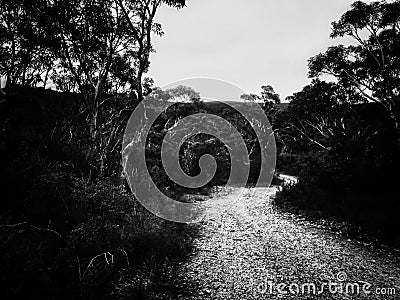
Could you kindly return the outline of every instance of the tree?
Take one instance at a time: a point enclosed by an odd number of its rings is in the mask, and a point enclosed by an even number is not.
[[[239,97],[245,101],[256,101],[263,105],[263,110],[264,108],[265,113],[267,113],[269,117],[271,122],[275,117],[276,113],[275,104],[281,103],[280,102],[280,98],[279,94],[275,93],[274,88],[270,85],[264,85],[262,86],[261,87],[261,95],[253,94],[252,93],[248,94],[243,94]]]
[[[35,86],[41,82],[45,87],[47,81],[49,72],[53,65],[54,58],[46,46],[48,40],[46,34],[39,25],[37,21],[40,17],[41,11],[43,7],[43,1],[35,1],[33,2],[21,0],[3,1],[0,1],[0,41],[1,45],[0,52],[0,77],[4,77],[6,89],[17,84],[28,86]]]
[[[334,76],[342,87],[353,94],[349,101],[357,102],[364,101],[379,103],[387,110],[398,132],[398,138],[400,138],[400,40],[400,0],[388,3],[384,1],[367,4],[361,1],[354,2],[350,10],[343,14],[339,20],[332,23],[333,29],[331,34],[332,38],[347,36],[353,38],[356,44],[347,46],[342,45],[330,47],[326,52],[317,55],[309,60],[309,76],[315,78],[325,74]]]
[[[185,0],[142,0],[138,1],[132,0],[116,0],[117,3],[121,10],[130,29],[130,32],[138,44],[138,46],[135,52],[136,64],[135,66],[137,71],[134,85],[136,89],[137,95],[139,101],[143,100],[142,79],[143,75],[147,70],[149,66],[149,55],[154,50],[151,43],[151,35],[153,32],[159,35],[163,34],[162,28],[160,24],[154,22],[156,12],[160,5],[164,2],[169,5],[179,8],[183,7],[185,4]]]
[[[266,85],[268,86],[263,86],[261,87],[262,91],[261,93],[261,97],[264,102],[264,103],[271,102],[277,104],[281,102],[279,94],[275,93],[274,88],[270,85]]]
[[[243,94],[239,97],[243,100],[246,101],[261,101],[260,96],[256,95],[257,94],[253,94],[249,93],[251,94]]]
[[[264,102],[265,105],[275,104],[280,103],[280,98],[279,94],[275,93],[274,88],[270,85],[265,85],[261,86],[261,95],[253,94],[244,94],[240,96],[241,99],[247,101],[260,101]]]
[[[34,2],[26,0],[0,0],[0,40],[1,44],[0,57],[0,76],[6,77],[6,86],[21,85],[37,86],[41,83],[44,88],[50,79],[58,90],[80,93],[83,99],[78,115],[87,125],[81,134],[90,143],[90,156],[100,163],[100,174],[107,167],[105,162],[122,135],[123,123],[126,112],[152,90],[152,81],[142,77],[149,65],[149,56],[152,50],[151,34],[163,35],[161,25],[155,22],[155,13],[162,3],[180,8],[186,4],[183,0],[109,0],[99,1],[87,0],[55,1],[39,0]],[[128,98],[134,101],[128,106],[119,95],[136,95]],[[115,100],[121,100],[126,107],[121,107]]]
[[[334,147],[338,146],[338,142],[346,133],[346,123],[343,113],[349,106],[345,105],[348,97],[340,86],[336,83],[317,80],[313,80],[311,84],[304,87],[302,91],[294,94],[291,98],[291,102],[287,111],[279,118],[279,123],[275,131],[284,143],[299,152],[308,152],[314,148],[318,151],[323,151],[330,152]]]
[[[92,139],[96,139],[98,126],[98,119],[101,107],[107,99],[101,99],[103,92],[109,92],[122,93],[135,91],[136,100],[143,100],[143,84],[147,84],[142,78],[149,65],[149,53],[153,51],[151,43],[151,34],[155,33],[159,35],[163,33],[160,24],[154,22],[155,13],[163,1],[157,0],[108,0],[102,1],[74,0],[72,1],[56,1],[47,3],[46,12],[48,18],[41,23],[54,39],[51,49],[59,60],[58,66],[52,73],[52,80],[61,88],[66,88],[81,92],[86,104],[86,108],[90,113],[90,130]],[[181,2],[170,1],[169,4],[179,6]]]
[[[56,83],[60,81],[73,80],[72,88],[81,93],[91,113],[91,134],[94,139],[96,134],[99,111],[101,105],[100,97],[110,79],[118,80],[126,85],[127,78],[122,77],[123,72],[134,78],[133,64],[136,41],[131,34],[126,21],[118,5],[113,0],[100,1],[74,0],[72,1],[56,1],[48,5],[47,14],[52,19],[50,25],[54,28],[48,30],[52,31],[56,41],[52,49],[60,59],[60,65],[53,74],[53,79]]]
[[[187,86],[180,85],[176,87],[166,90],[166,91],[174,101],[185,102],[196,102],[200,100],[200,93],[196,91],[192,88]]]

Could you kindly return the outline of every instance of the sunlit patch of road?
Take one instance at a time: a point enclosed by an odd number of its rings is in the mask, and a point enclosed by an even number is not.
[[[317,288],[325,287],[322,295],[300,294],[282,294],[282,298],[309,299],[365,299],[366,295],[362,293],[330,293],[325,283],[352,283],[365,282],[371,285],[369,289],[373,294],[368,296],[369,299],[400,299],[400,259],[395,253],[384,250],[377,250],[348,239],[327,229],[321,228],[298,216],[276,210],[272,203],[271,197],[277,191],[277,187],[261,188],[232,189],[223,201],[232,201],[233,205],[218,215],[201,223],[201,234],[194,242],[194,251],[188,261],[179,266],[179,276],[176,280],[184,293],[175,294],[173,298],[188,299],[269,299],[278,297],[277,285],[281,283],[288,285],[314,284]],[[398,295],[374,295],[376,288],[393,288],[389,292],[395,291]],[[266,288],[268,284],[273,285],[272,290]],[[343,277],[338,281],[339,274]]]

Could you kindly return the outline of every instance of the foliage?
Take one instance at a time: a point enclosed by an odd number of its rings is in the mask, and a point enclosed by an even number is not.
[[[42,9],[43,1],[38,1],[32,2],[21,0],[13,1],[0,1],[0,41],[1,45],[0,52],[0,77],[5,76],[6,86],[18,84],[32,86],[36,86],[40,84],[45,85],[48,78],[49,70],[54,67],[54,57],[48,48],[47,36],[37,21],[41,16],[40,10]]]
[[[186,190],[179,186],[169,179],[163,167],[161,157],[161,148],[162,142],[167,132],[176,125],[179,121],[187,116],[199,113],[205,113],[219,116],[234,126],[240,134],[240,138],[244,140],[249,154],[250,162],[250,177],[248,182],[252,183],[257,180],[259,171],[259,160],[260,148],[254,131],[243,116],[231,107],[223,103],[213,102],[195,102],[175,103],[166,110],[156,121],[153,125],[146,142],[146,158],[147,166],[154,182],[160,187],[168,190],[172,190],[178,193]],[[230,176],[231,158],[228,149],[217,137],[208,134],[196,133],[187,137],[181,147],[179,148],[179,144],[180,138],[175,144],[168,145],[167,149],[173,149],[171,151],[179,150],[179,158],[181,166],[186,173],[191,176],[198,175],[200,171],[199,164],[200,158],[205,154],[209,154],[215,158],[217,165],[216,174],[208,185],[214,185],[225,184],[228,180]],[[223,130],[210,121],[201,120],[201,115],[191,120],[195,123],[201,122],[203,126],[208,126],[212,127],[216,130]],[[162,99],[170,99],[169,92],[158,89],[153,96]],[[235,142],[232,136],[232,144],[238,144],[239,141]],[[246,103],[240,104],[246,106]]]
[[[353,37],[357,44],[334,46],[309,60],[309,75],[314,79],[311,83],[289,98],[291,102],[287,110],[278,114],[275,119],[275,131],[282,146],[278,164],[280,171],[286,171],[299,176],[299,183],[295,186],[287,187],[277,196],[276,203],[285,206],[291,206],[327,216],[334,216],[367,228],[392,241],[396,240],[398,223],[394,221],[393,210],[400,206],[396,198],[395,175],[400,165],[398,100],[399,58],[399,1],[388,3],[384,1],[367,4],[357,0],[348,11],[337,21],[332,23],[333,27],[331,37],[335,38],[345,36]],[[325,82],[318,78],[322,75],[330,75],[335,77],[335,82]]]
[[[270,85],[264,85],[262,86],[261,87],[261,95],[253,94],[245,94],[241,95],[241,99],[247,101],[262,101],[267,107],[267,104],[275,104],[280,103],[280,95],[275,92],[273,87]]]
[[[102,139],[94,146],[91,141],[85,115],[82,111],[83,99],[76,93],[63,93],[40,89],[25,89],[19,88],[8,94],[0,115],[1,132],[0,147],[2,202],[0,213],[1,225],[0,229],[1,267],[10,271],[1,275],[1,282],[8,287],[3,294],[7,298],[36,297],[70,299],[96,299],[113,295],[124,297],[146,297],[149,292],[146,287],[151,282],[173,277],[175,271],[167,261],[183,261],[191,246],[191,241],[186,234],[197,229],[168,223],[158,219],[141,207],[127,190],[121,177],[120,146],[125,122],[134,108],[128,96],[111,96],[101,107],[100,115]]]
[[[340,45],[331,47],[325,52],[311,58],[309,62],[310,76],[316,77],[322,74],[326,74],[334,76],[342,88],[355,94],[360,98],[381,104],[389,113],[399,133],[400,112],[399,107],[399,96],[400,44],[400,1],[388,2],[384,1],[367,4],[361,1],[357,1],[352,4],[352,8],[348,11],[337,21],[332,23],[333,29],[331,34],[332,38],[347,36],[353,38],[356,44],[347,46]]]
[[[143,209],[128,191],[121,177],[120,148],[124,127],[139,99],[150,93],[153,88],[153,80],[142,77],[149,65],[149,55],[152,50],[151,34],[163,34],[161,25],[154,21],[155,12],[163,2],[178,8],[185,5],[185,1],[124,1],[37,1],[13,0],[0,2],[0,77],[6,78],[6,87],[1,92],[0,127],[0,150],[2,201],[0,212],[0,266],[5,271],[0,277],[3,297],[7,299],[34,298],[85,299],[150,297],[148,286],[152,283],[175,277],[173,266],[184,260],[191,249],[191,238],[196,228],[162,221]],[[57,87],[61,92],[44,89],[50,86]]]
[[[172,270],[163,268],[167,260],[182,260],[190,248],[190,240],[186,240],[185,227],[169,224],[153,216],[138,205],[124,187],[108,181],[91,183],[83,178],[75,178],[69,186],[69,190],[62,190],[58,183],[67,184],[65,180],[53,181],[56,176],[71,176],[62,166],[55,166],[36,179],[30,193],[32,201],[27,200],[26,205],[30,205],[26,211],[30,217],[29,222],[2,226],[0,236],[2,254],[0,265],[9,271],[1,276],[1,281],[9,287],[2,294],[7,298],[19,298],[24,296],[69,299],[73,298],[94,299],[111,295],[120,296],[129,291],[133,294],[145,292],[147,282],[157,281],[166,276],[172,276]],[[121,290],[121,285],[124,281],[132,283]],[[34,218],[36,211],[40,213],[42,220]]]
[[[200,101],[200,93],[195,91],[193,88],[181,85],[180,85],[175,88],[169,89],[165,91],[170,94],[171,100],[181,102],[186,102],[191,101],[195,102],[196,101]]]

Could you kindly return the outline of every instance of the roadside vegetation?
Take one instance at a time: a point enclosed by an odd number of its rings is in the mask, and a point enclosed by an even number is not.
[[[176,224],[161,220],[147,211],[136,201],[124,179],[121,164],[121,144],[126,123],[139,102],[153,91],[166,99],[181,98],[153,126],[149,139],[152,145],[147,148],[147,161],[152,178],[165,193],[183,202],[188,191],[175,185],[167,178],[160,161],[161,141],[173,122],[195,112],[213,113],[231,122],[238,129],[246,143],[252,161],[248,185],[254,184],[259,174],[259,147],[253,131],[238,113],[220,103],[202,102],[199,94],[188,86],[164,91],[154,86],[152,79],[143,77],[150,65],[149,56],[152,50],[151,34],[163,35],[162,26],[153,19],[160,4],[183,8],[184,1],[159,0],[51,1],[0,0],[0,76],[5,80],[0,95],[0,168],[2,202],[0,210],[0,280],[7,288],[0,292],[1,299],[41,298],[46,299],[114,299],[153,298],[176,278],[177,266],[185,261],[192,252],[193,240],[199,233],[198,225]],[[300,177],[297,185],[284,187],[274,201],[278,207],[306,214],[317,220],[334,219],[336,223],[346,222],[347,232],[357,237],[365,230],[386,243],[400,245],[398,185],[400,126],[400,1],[364,3],[358,0],[333,26],[332,37],[351,36],[356,40],[354,45],[333,47],[309,60],[311,83],[283,103],[271,85],[262,86],[260,94],[242,95],[243,101],[258,101],[268,116],[274,129],[278,152],[277,171]],[[224,185],[229,177],[230,165],[228,150],[218,139],[199,133],[183,143],[180,155],[181,166],[191,176],[199,173],[198,160],[204,154],[211,154],[218,160],[217,176],[205,188],[190,192],[201,197],[217,185]],[[336,80],[327,82],[323,75],[333,76]]]
[[[278,205],[304,211],[316,218],[334,218],[339,222],[348,222],[345,230],[354,237],[369,233],[386,242],[400,245],[399,220],[397,216],[400,206],[397,187],[400,154],[399,150],[400,92],[400,1],[384,1],[367,4],[357,0],[352,6],[339,20],[332,23],[331,38],[352,37],[355,43],[348,46],[341,45],[328,48],[326,52],[318,54],[309,60],[309,75],[313,80],[311,84],[289,98],[290,102],[288,109],[277,117],[276,133],[282,143],[282,148],[278,162],[278,169],[299,176],[299,185],[284,188],[275,201]],[[334,77],[334,81],[328,82],[321,79],[327,75]]]

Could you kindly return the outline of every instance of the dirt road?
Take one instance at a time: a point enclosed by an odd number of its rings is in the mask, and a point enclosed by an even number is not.
[[[199,237],[195,239],[194,251],[188,261],[178,266],[180,276],[176,281],[184,292],[175,294],[173,298],[184,299],[275,299],[279,297],[286,299],[400,299],[400,257],[394,251],[378,250],[348,239],[311,223],[297,216],[280,212],[273,208],[271,197],[276,193],[276,188],[233,189],[230,194],[225,196],[227,201],[236,201],[232,207],[218,216],[202,223]]]

